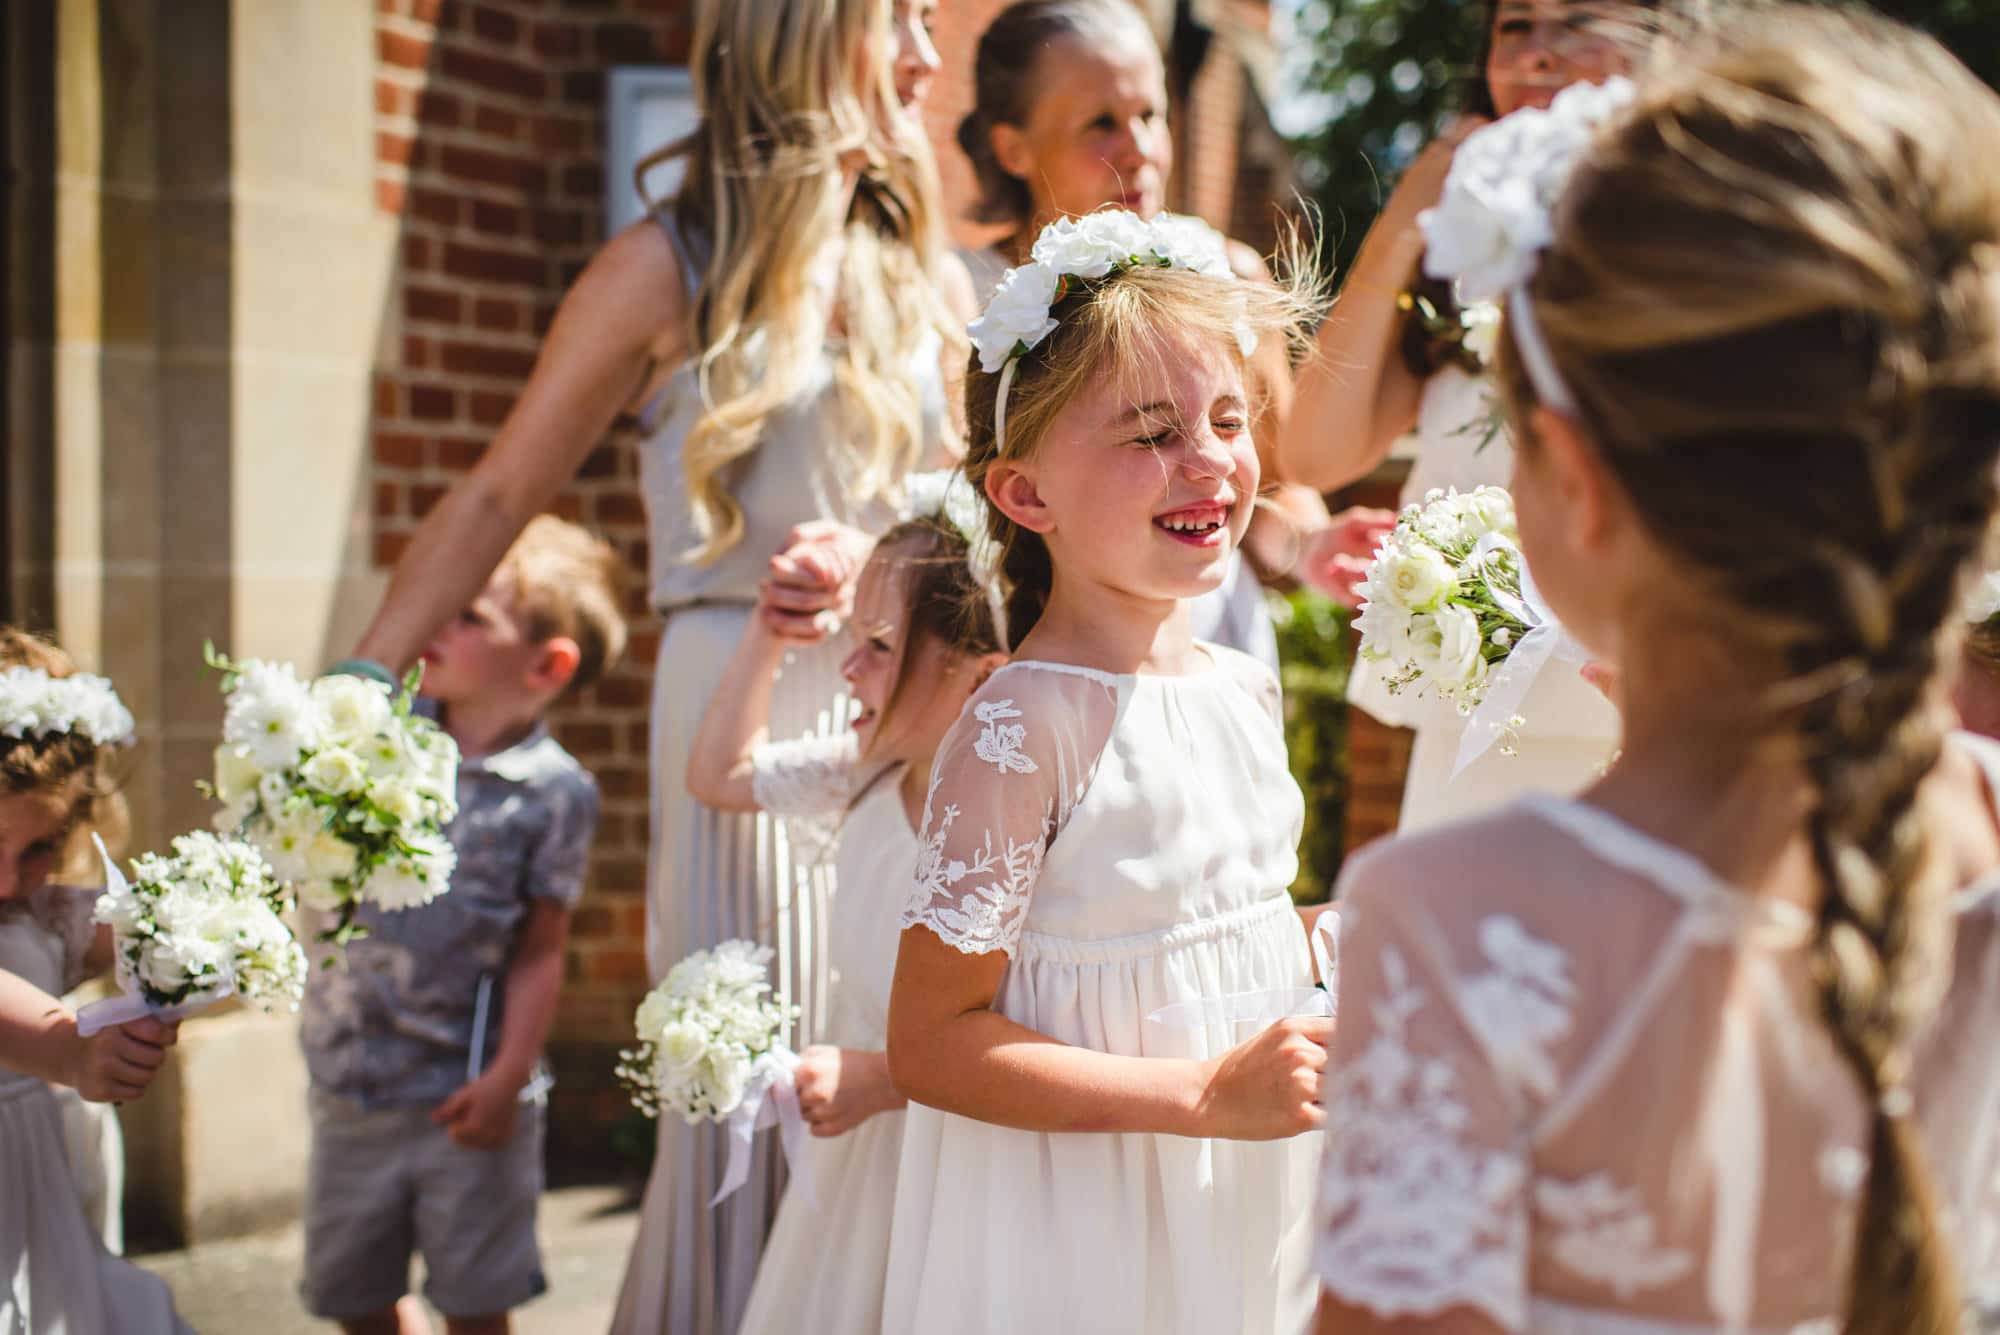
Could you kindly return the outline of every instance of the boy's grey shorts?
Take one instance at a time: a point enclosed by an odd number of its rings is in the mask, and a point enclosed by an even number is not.
[[[316,1089],[309,1095],[312,1137],[305,1217],[305,1259],[301,1293],[308,1310],[324,1320],[352,1320],[388,1309],[409,1292],[411,1254],[422,1254],[427,1272],[424,1295],[445,1316],[467,1318],[507,1312],[546,1290],[535,1229],[536,1208],[543,1186],[543,1106],[523,1104],[512,1140],[496,1152],[461,1148],[429,1120],[430,1107],[369,1108]]]

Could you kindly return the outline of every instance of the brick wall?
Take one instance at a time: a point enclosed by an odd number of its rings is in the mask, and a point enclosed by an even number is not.
[[[398,560],[419,520],[475,461],[514,403],[561,294],[602,239],[603,71],[616,64],[685,61],[690,0],[377,0],[376,207],[398,219],[401,257],[385,312],[372,411],[374,561],[385,568]],[[610,1086],[608,1050],[629,1039],[630,1014],[645,985],[643,938],[649,695],[658,631],[635,573],[630,598],[634,646],[623,667],[554,717],[557,735],[598,775],[605,801],[590,886],[575,919],[553,1053],[561,1075],[557,1128],[588,1126],[618,1116],[623,1098]],[[924,113],[944,180],[946,215],[965,244],[987,239],[960,221],[974,193],[969,167],[955,145],[956,125],[971,103],[971,68],[977,36],[1008,0],[948,0],[937,18],[942,69]],[[646,567],[646,538],[632,442],[614,435],[598,448],[553,508],[607,536],[638,573]],[[1194,136],[1200,158],[1186,169],[1207,183],[1219,224],[1240,211],[1229,192],[1234,152],[1241,76],[1223,71],[1187,114],[1227,116],[1219,133]]]

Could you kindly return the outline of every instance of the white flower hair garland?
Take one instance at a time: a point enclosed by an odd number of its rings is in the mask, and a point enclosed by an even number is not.
[[[1007,646],[1005,595],[1000,568],[1002,553],[987,524],[987,503],[961,471],[955,470],[936,470],[909,475],[904,482],[905,503],[901,515],[906,519],[926,519],[947,522],[966,544],[968,571],[986,599],[1001,647]]]
[[[97,746],[121,744],[133,738],[135,721],[107,678],[81,673],[58,677],[33,667],[15,666],[0,670],[0,736],[16,739],[40,738],[79,732]]]
[[[1574,415],[1578,407],[1557,369],[1534,314],[1528,288],[1543,251],[1554,241],[1553,214],[1560,197],[1599,129],[1635,100],[1637,89],[1630,80],[1617,76],[1600,85],[1575,83],[1557,95],[1548,109],[1523,108],[1469,135],[1455,153],[1439,203],[1418,218],[1426,240],[1425,271],[1431,277],[1452,282],[1462,304],[1507,301],[1508,322],[1524,367],[1540,399],[1555,410]]]
[[[1029,263],[1007,271],[981,316],[967,327],[984,372],[1001,374],[995,409],[996,450],[1004,448],[1006,401],[1017,363],[1059,326],[1052,309],[1079,281],[1099,280],[1136,267],[1178,268],[1214,277],[1232,277],[1224,237],[1199,219],[1163,213],[1148,223],[1129,211],[1109,209],[1050,223],[1035,240]],[[1239,325],[1236,338],[1245,357],[1255,351],[1257,338],[1247,325]]]

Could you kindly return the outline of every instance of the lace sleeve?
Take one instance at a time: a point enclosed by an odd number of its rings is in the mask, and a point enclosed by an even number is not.
[[[752,791],[759,808],[784,821],[794,855],[807,864],[825,861],[835,852],[840,822],[864,779],[858,739],[851,729],[835,735],[802,737],[762,744],[752,751]]]
[[[98,889],[56,884],[49,884],[36,891],[30,902],[30,911],[36,921],[62,943],[62,976],[60,992],[66,993],[78,986],[90,976],[86,960],[97,930],[93,917],[96,902],[102,892]]]
[[[922,926],[964,954],[1013,953],[1024,925],[1044,857],[1086,786],[1115,714],[1116,690],[1107,682],[1019,665],[995,675],[974,697],[941,746],[933,766],[913,887],[900,919],[902,927]]]
[[[1315,1266],[1326,1290],[1337,1299],[1385,1318],[1438,1315],[1458,1305],[1477,1309],[1509,1332],[1526,1330],[1530,1173],[1507,1080],[1493,1064],[1487,1048],[1463,1021],[1448,957],[1421,913],[1406,912],[1392,897],[1349,884],[1342,899],[1337,1035],[1323,1099],[1328,1115]]]

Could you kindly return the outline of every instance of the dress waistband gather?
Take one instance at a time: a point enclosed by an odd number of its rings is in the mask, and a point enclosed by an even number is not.
[[[1296,912],[1288,896],[1280,895],[1216,915],[1138,934],[1095,940],[1072,938],[1025,930],[1021,934],[1015,959],[1030,959],[1081,965],[1111,964],[1238,935],[1264,926],[1269,921],[1293,916]],[[1300,927],[1300,945],[1304,947],[1304,932]]]

